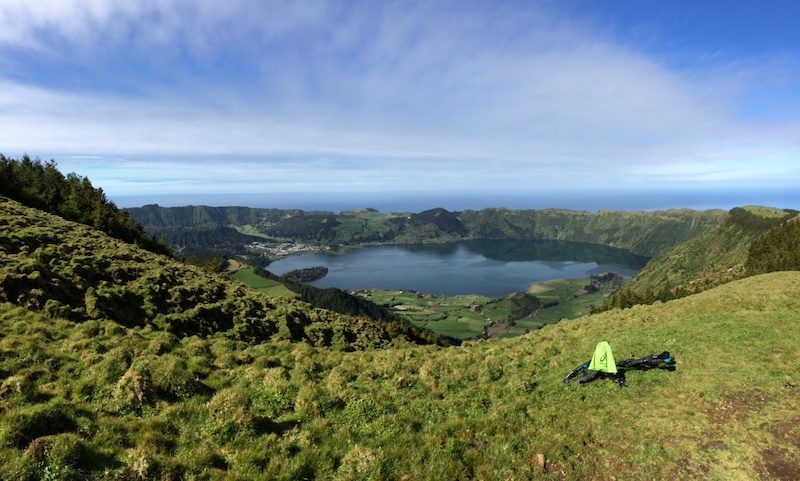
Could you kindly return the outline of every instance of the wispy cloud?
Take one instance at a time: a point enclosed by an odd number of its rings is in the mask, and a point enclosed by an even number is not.
[[[758,89],[795,87],[793,61],[778,57],[753,64],[751,56],[738,62],[683,70],[620,40],[591,20],[572,19],[553,4],[492,4],[448,2],[265,2],[237,0],[227,2],[64,0],[30,2],[10,0],[0,6],[0,151],[54,156],[63,166],[84,168],[93,181],[116,192],[135,193],[169,186],[186,192],[213,189],[361,189],[524,188],[531,185],[567,185],[570,179],[583,186],[651,182],[747,182],[757,171],[759,180],[797,178],[799,118],[781,107],[781,118],[748,115],[748,103]],[[86,162],[86,155],[100,156],[102,162]]]

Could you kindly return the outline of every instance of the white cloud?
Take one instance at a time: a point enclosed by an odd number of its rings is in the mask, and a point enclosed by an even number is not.
[[[0,78],[0,151],[101,156],[109,162],[88,166],[88,175],[121,189],[162,188],[190,189],[211,182],[223,168],[237,188],[271,185],[275,188],[315,189],[320,185],[382,189],[381,185],[415,188],[525,186],[533,182],[566,183],[578,176],[582,185],[632,182],[704,180],[729,181],[750,179],[762,159],[774,159],[774,167],[759,170],[761,176],[791,176],[799,149],[797,123],[759,124],[740,116],[739,98],[766,77],[785,82],[792,62],[738,65],[700,72],[674,71],[655,59],[619,43],[602,32],[537,6],[518,13],[505,6],[480,10],[457,3],[410,2],[370,3],[145,0],[137,2],[90,0],[8,1],[0,2],[0,59],[18,74]],[[72,81],[64,83],[24,64],[27,57],[50,59]]]

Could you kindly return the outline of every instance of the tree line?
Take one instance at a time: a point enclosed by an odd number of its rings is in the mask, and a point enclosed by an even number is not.
[[[615,308],[627,308],[636,305],[646,305],[659,301],[663,302],[692,295],[731,281],[769,272],[800,270],[800,218],[797,211],[786,209],[787,214],[782,217],[765,218],[751,213],[741,208],[735,208],[730,211],[731,217],[725,221],[749,232],[764,232],[751,242],[745,262],[720,272],[694,280],[687,284],[673,285],[668,279],[657,289],[648,288],[637,291],[624,287],[603,302],[603,306],[591,306],[591,312],[596,313]]]
[[[755,239],[751,244],[745,266],[748,274],[753,275],[775,271],[800,270],[800,218],[796,217],[779,225]]]
[[[55,161],[42,162],[39,158],[32,159],[26,154],[20,159],[9,158],[0,153],[0,195],[6,196],[30,207],[61,216],[66,219],[84,224],[100,230],[113,237],[126,242],[135,244],[158,254],[172,255],[172,249],[163,239],[149,236],[140,224],[134,222],[128,213],[120,210],[112,201],[108,200],[102,189],[93,187],[88,178],[72,173],[65,175],[60,172]]]

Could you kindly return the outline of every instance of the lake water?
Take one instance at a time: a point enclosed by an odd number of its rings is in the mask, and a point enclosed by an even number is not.
[[[310,283],[317,287],[336,287],[342,289],[380,288],[394,290],[411,290],[448,296],[464,294],[481,294],[494,297],[514,292],[527,291],[531,284],[557,279],[580,278],[611,271],[630,278],[650,260],[621,249],[578,242],[521,240],[488,240],[480,239],[444,244],[394,245],[369,246],[349,250],[342,254],[320,253],[290,257],[271,263],[266,269],[278,275],[297,269],[320,266],[328,267],[329,271],[325,277]]]

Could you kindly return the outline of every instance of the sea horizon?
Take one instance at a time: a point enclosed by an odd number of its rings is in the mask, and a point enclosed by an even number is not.
[[[715,209],[727,210],[748,205],[759,205],[778,208],[800,210],[800,195],[796,189],[773,189],[766,190],[722,189],[712,190],[667,189],[661,190],[618,191],[514,192],[480,193],[470,192],[357,192],[279,193],[181,194],[161,194],[108,196],[120,208],[131,208],[154,204],[164,207],[177,207],[191,205],[221,207],[232,206],[338,212],[369,208],[384,212],[419,212],[436,208],[443,208],[450,211],[479,210],[488,208],[529,209],[539,210],[551,208],[595,212],[603,210],[630,211],[651,211],[677,209],[708,210]]]

